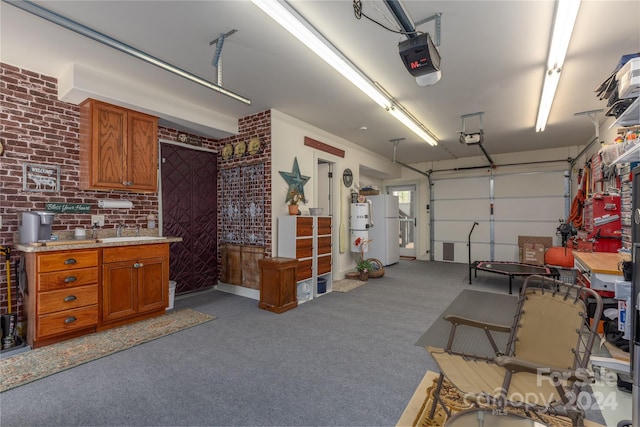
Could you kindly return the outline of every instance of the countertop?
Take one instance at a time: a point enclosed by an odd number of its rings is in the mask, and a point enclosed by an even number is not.
[[[591,272],[596,273],[615,275],[623,276],[623,272],[618,268],[618,264],[622,261],[628,261],[632,259],[630,254],[609,253],[601,252],[583,252],[573,251],[573,257],[586,267],[590,269]]]
[[[22,244],[18,243],[14,244],[14,248],[18,251],[26,252],[30,253],[82,249],[89,249],[111,247],[165,243],[173,243],[183,241],[182,237],[169,237],[159,237],[152,239],[146,236],[145,240],[132,240],[116,242],[101,242],[100,239],[84,239],[81,241],[76,241],[72,239],[68,240],[61,240],[55,241],[55,245],[51,246],[37,246],[30,244]]]

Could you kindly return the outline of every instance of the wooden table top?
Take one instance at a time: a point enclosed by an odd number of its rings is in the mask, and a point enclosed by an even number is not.
[[[586,267],[590,269],[591,272],[598,273],[623,276],[623,272],[618,268],[618,264],[622,261],[627,261],[631,260],[631,254],[626,254],[599,252],[582,252],[574,251],[573,253],[574,257]]]

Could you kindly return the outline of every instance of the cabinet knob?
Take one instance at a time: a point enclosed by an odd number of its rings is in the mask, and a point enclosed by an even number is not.
[[[77,298],[77,297],[73,295],[70,295],[64,298],[64,302],[71,302],[76,300]]]
[[[64,261],[65,266],[66,265],[73,265],[77,263],[77,260],[73,258],[70,258]]]
[[[134,265],[133,263],[133,268],[137,269],[142,267],[145,266],[141,263],[135,263]]]
[[[78,319],[76,317],[72,316],[69,317],[64,320],[65,325],[66,324],[69,324],[74,322]]]
[[[64,283],[72,283],[76,281],[78,279],[74,276],[69,276],[64,279]]]
[[[130,186],[134,183],[131,181],[123,181],[123,185],[126,186]]]

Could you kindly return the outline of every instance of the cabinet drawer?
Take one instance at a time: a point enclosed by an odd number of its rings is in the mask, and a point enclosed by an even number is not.
[[[307,258],[312,257],[313,253],[313,240],[309,238],[310,239],[296,239],[296,258],[300,259],[303,258]]]
[[[39,293],[37,297],[39,313],[44,314],[73,309],[98,304],[98,284],[92,285]]]
[[[331,253],[331,247],[332,245],[331,240],[331,236],[327,236],[323,237],[319,237],[318,240],[318,254],[327,254]]]
[[[302,217],[297,219],[296,224],[296,236],[300,237],[303,236],[313,236],[313,217]]]
[[[306,280],[312,277],[312,260],[312,259],[299,261],[296,272],[296,281]]]
[[[98,321],[98,306],[95,305],[87,307],[38,316],[37,335],[40,338],[52,335],[61,334],[97,325]]]
[[[39,292],[80,286],[90,284],[97,283],[99,271],[97,267],[93,268],[81,269],[40,274],[38,278],[38,290]]]
[[[97,267],[98,263],[98,250],[91,250],[89,251],[64,251],[47,254],[40,254],[37,258],[37,268],[39,272],[44,272],[61,271],[73,269],[77,269],[91,267]]]
[[[318,257],[317,264],[318,262],[318,268],[317,266],[318,271],[317,274],[324,274],[330,272],[331,272],[331,257],[332,256],[328,255],[326,256]]]
[[[318,235],[330,235],[331,233],[331,228],[332,224],[331,222],[332,218],[330,217],[318,217]]]
[[[114,247],[115,248],[105,248],[102,253],[103,263],[119,262],[136,260],[141,259],[148,258],[169,256],[169,247],[168,243],[163,243],[159,244],[137,245]]]

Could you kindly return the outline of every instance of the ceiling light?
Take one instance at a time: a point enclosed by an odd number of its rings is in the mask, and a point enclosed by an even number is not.
[[[437,145],[437,141],[432,137],[428,134],[424,127],[419,125],[401,110],[395,107],[388,108],[389,113],[429,144],[433,146]]]
[[[423,131],[424,125],[400,111],[393,112],[393,102],[377,88],[370,78],[363,73],[319,32],[301,16],[287,3],[283,1],[265,0],[252,0],[253,3],[299,40],[369,97],[377,104],[388,111],[406,126],[431,145],[436,145],[436,140]]]
[[[546,67],[545,79],[540,100],[538,115],[536,123],[536,132],[542,132],[545,128],[558,84],[564,61],[568,48],[580,4],[580,0],[558,0],[556,6],[556,12]]]

